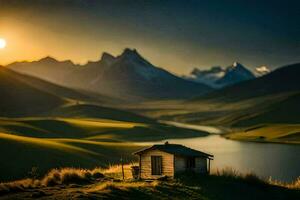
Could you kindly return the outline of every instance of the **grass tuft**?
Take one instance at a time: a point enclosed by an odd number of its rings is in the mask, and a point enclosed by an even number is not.
[[[272,180],[271,177],[268,181],[270,184],[279,186],[284,187],[291,189],[295,189],[300,190],[300,175],[296,180],[290,183],[280,182],[282,181]]]
[[[82,169],[72,168],[64,168],[60,169],[55,169],[51,170],[41,181],[42,186],[51,186],[65,184],[84,184],[89,183],[93,181],[98,178],[103,178],[104,176],[100,171],[95,169],[93,170]]]

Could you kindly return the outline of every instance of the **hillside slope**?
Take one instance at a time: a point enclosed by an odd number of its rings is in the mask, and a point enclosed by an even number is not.
[[[244,119],[237,120],[233,125],[234,126],[240,126],[238,127],[247,126],[245,127],[250,126],[257,124],[266,123],[300,123],[300,92],[295,94],[294,94],[276,103],[272,104],[268,106],[263,110],[256,115],[249,116],[248,118]]]
[[[27,83],[21,79],[19,75],[16,75],[16,73],[4,68],[5,67],[0,67],[0,90],[1,94],[0,103],[0,116],[20,116],[36,114],[50,110],[64,104],[65,100],[57,96],[46,91],[43,91]]]
[[[57,117],[28,117],[26,118],[0,118],[0,155],[1,159],[0,172],[0,181],[26,177],[32,167],[37,167],[39,173],[45,173],[52,168],[69,167],[84,167],[88,168],[100,166],[107,166],[113,163],[118,163],[122,157],[125,162],[135,161],[135,157],[131,153],[142,147],[136,142],[143,141],[163,140],[169,138],[178,138],[206,136],[207,133],[185,129],[159,124],[110,120],[103,118],[79,118]]]

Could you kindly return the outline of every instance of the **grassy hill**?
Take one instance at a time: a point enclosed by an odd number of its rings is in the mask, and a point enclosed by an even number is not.
[[[242,119],[237,121],[232,125],[234,126],[243,127],[252,126],[256,124],[265,123],[300,123],[300,104],[299,106],[300,98],[300,93],[290,95],[288,98],[284,98],[283,100],[272,104],[269,100],[270,105],[268,106],[263,110],[259,113],[258,111],[256,115],[254,115],[250,116],[245,119]]]
[[[259,142],[270,142],[287,143],[300,144],[300,124],[260,124],[262,125],[258,125],[250,127],[246,129],[227,134],[224,136],[229,139],[240,140]]]
[[[6,97],[0,99],[0,116],[13,117],[40,115],[44,113],[48,114],[49,112],[62,106],[80,103],[89,103],[105,105],[113,105],[120,102],[120,100],[95,93],[67,88],[33,77],[15,72],[3,67],[0,67],[0,91],[3,97]]]
[[[37,167],[39,173],[46,173],[50,168],[67,167],[84,167],[89,168],[99,166],[107,166],[111,164],[120,162],[121,156],[127,163],[136,159],[131,153],[142,147],[135,142],[144,141],[162,140],[169,138],[178,138],[202,136],[207,135],[206,133],[176,128],[171,126],[149,123],[119,121],[106,119],[92,118],[42,117],[33,117],[31,118],[0,118],[0,155],[1,159],[0,174],[0,180],[10,180],[12,179],[26,177],[32,167]]]
[[[56,116],[66,117],[85,118],[101,118],[108,119],[125,121],[138,122],[157,123],[154,119],[148,118],[141,115],[134,114],[134,113],[123,110],[91,104],[72,104],[74,105],[69,105],[60,107],[54,110],[47,115]]]
[[[25,177],[32,167],[37,167],[41,173],[45,173],[48,169],[59,167],[85,167],[106,166],[112,163],[119,163],[122,156],[127,162],[135,160],[131,153],[141,147],[135,143],[141,141],[147,141],[160,140],[170,138],[181,138],[207,135],[206,133],[182,129],[160,124],[152,119],[128,112],[128,111],[107,107],[107,105],[113,105],[119,101],[99,94],[95,94],[88,92],[65,88],[39,79],[25,75],[19,74],[8,69],[0,67],[0,91],[3,96],[0,100],[0,155],[1,159],[0,174],[0,180],[4,180]]]
[[[234,133],[226,136],[228,138],[252,141],[273,142],[299,143],[299,131],[298,127],[300,123],[300,93],[298,92],[275,94],[263,96],[242,100],[225,102],[220,100],[193,100],[188,102],[184,101],[171,101],[149,102],[137,108],[132,108],[132,111],[151,117],[163,120],[174,121],[191,124],[207,125],[223,127],[230,131],[230,130]],[[254,131],[246,132],[253,127],[261,127],[259,126],[268,127],[268,129],[258,128]]]
[[[46,91],[43,91],[23,81],[13,72],[2,67],[0,67],[0,90],[1,94],[0,103],[0,116],[7,116],[12,117],[25,115],[29,115],[44,112],[50,110],[58,106],[63,105],[66,101],[62,98],[50,93]]]
[[[300,93],[283,93],[281,94],[276,94],[257,97],[243,100],[227,102],[212,99],[208,100],[177,101],[165,101],[149,102],[136,106],[128,107],[131,111],[150,117],[158,119],[179,121],[180,122],[195,124],[200,124],[235,127],[250,126],[257,123],[276,123],[281,122],[300,123],[298,115],[300,115],[298,111],[300,108],[298,101]]]

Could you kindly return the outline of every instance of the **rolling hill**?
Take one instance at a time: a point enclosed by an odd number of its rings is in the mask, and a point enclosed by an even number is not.
[[[43,174],[52,168],[69,167],[84,167],[89,168],[102,166],[102,167],[119,162],[121,157],[127,162],[133,161],[135,157],[131,154],[136,150],[143,147],[136,142],[146,141],[161,140],[169,138],[180,138],[205,136],[207,133],[192,130],[182,129],[160,124],[131,122],[111,120],[103,118],[80,118],[58,117],[27,117],[25,118],[0,118],[0,155],[1,159],[0,172],[0,180],[11,180],[17,178],[23,178],[27,176],[32,167],[37,167],[39,173]]]
[[[46,91],[41,90],[29,84],[22,80],[18,74],[2,67],[0,67],[0,90],[1,94],[0,103],[0,116],[7,116],[11,117],[16,116],[22,116],[35,114],[47,111],[53,109],[67,102],[62,98]]]
[[[3,67],[0,67],[0,90],[2,97],[0,100],[0,155],[1,159],[0,174],[0,181],[26,177],[33,167],[37,167],[40,173],[45,173],[52,168],[67,167],[85,167],[89,168],[99,166],[107,166],[111,163],[118,163],[122,156],[127,162],[135,160],[131,153],[141,147],[137,142],[142,141],[146,141],[161,140],[169,138],[174,138],[195,137],[207,135],[207,133],[196,131],[177,128],[167,125],[159,124],[156,120],[145,117],[123,110],[112,108],[105,106],[115,99],[97,94],[90,96],[91,92],[79,91],[63,87],[26,75],[20,74]]]

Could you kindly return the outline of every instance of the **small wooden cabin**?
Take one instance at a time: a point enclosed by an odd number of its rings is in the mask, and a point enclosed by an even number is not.
[[[196,173],[209,173],[210,169],[210,160],[214,159],[212,155],[199,151],[177,144],[169,144],[167,141],[165,144],[159,145],[154,145],[148,148],[143,149],[134,153],[134,154],[139,156],[139,177],[142,179],[156,179],[164,176],[173,177],[178,173],[188,171],[192,171]]]

